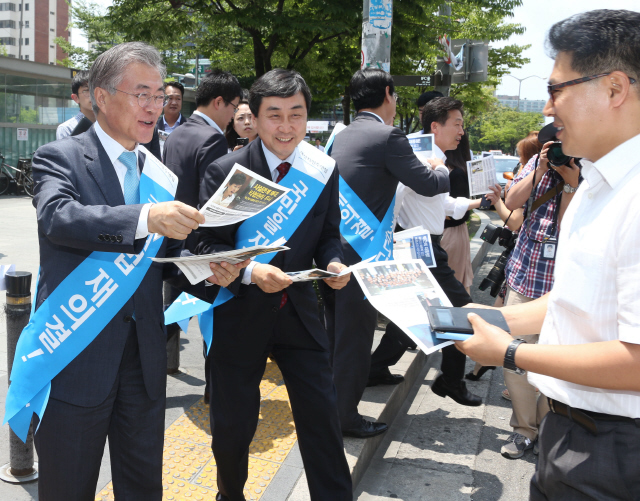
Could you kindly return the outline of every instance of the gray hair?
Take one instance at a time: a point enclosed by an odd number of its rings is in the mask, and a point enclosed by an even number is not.
[[[162,79],[166,78],[166,68],[159,52],[153,46],[140,42],[127,42],[115,46],[98,56],[90,70],[89,87],[93,111],[97,115],[99,111],[95,98],[95,91],[97,87],[107,90],[110,94],[116,94],[116,88],[123,79],[127,68],[130,64],[139,63],[145,64],[159,72]]]

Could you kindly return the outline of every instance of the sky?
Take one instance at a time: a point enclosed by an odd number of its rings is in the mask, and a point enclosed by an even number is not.
[[[640,12],[640,0],[609,0],[605,2],[601,0],[524,0],[523,5],[514,9],[514,17],[504,21],[521,24],[526,27],[526,32],[522,35],[515,35],[505,42],[493,44],[496,48],[509,44],[532,45],[522,54],[532,61],[521,68],[512,70],[511,75],[521,79],[534,75],[544,78],[529,78],[521,82],[520,99],[545,100],[549,97],[546,90],[547,80],[553,66],[553,60],[546,55],[544,48],[544,43],[547,32],[554,23],[578,13],[605,7],[609,9],[623,9]],[[497,94],[517,96],[519,83],[515,78],[505,76],[497,90]]]
[[[520,86],[520,99],[547,100],[546,82],[553,66],[553,60],[546,55],[544,48],[544,42],[546,34],[551,26],[556,22],[578,13],[605,7],[611,9],[625,9],[640,12],[640,0],[579,0],[523,0],[523,5],[514,9],[514,17],[504,21],[520,24],[526,27],[526,32],[522,35],[514,35],[509,40],[499,43],[491,44],[497,47],[501,47],[508,44],[531,45],[523,54],[532,61],[521,68],[512,70],[511,75],[521,79],[536,75],[523,81]],[[519,84],[517,80],[506,75],[497,90],[499,95],[506,95],[517,96]],[[72,44],[86,46],[86,40],[81,32],[74,29],[71,34]],[[112,0],[91,0],[105,7],[112,5]]]

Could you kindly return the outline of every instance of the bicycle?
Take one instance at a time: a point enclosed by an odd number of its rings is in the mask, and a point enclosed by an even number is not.
[[[12,181],[15,182],[18,192],[22,191],[29,196],[33,198],[33,185],[34,187],[31,165],[31,159],[20,159],[17,168],[5,163],[5,159],[4,155],[0,154],[0,196],[7,192]]]

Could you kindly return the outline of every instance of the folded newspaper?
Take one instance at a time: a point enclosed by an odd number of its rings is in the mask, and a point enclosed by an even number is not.
[[[470,192],[470,196],[480,195],[490,193],[491,189],[488,189],[496,184],[496,174],[495,163],[493,155],[490,155],[485,157],[467,162],[467,169]]]
[[[438,339],[430,326],[427,311],[427,306],[451,306],[450,302],[424,262],[419,259],[402,259],[393,261],[366,263],[355,267],[353,272],[366,297],[376,309],[403,330],[420,348],[424,353],[429,354],[454,343]]]
[[[194,285],[204,280],[213,274],[208,263],[215,263],[226,262],[232,264],[237,264],[262,254],[289,250],[289,248],[284,246],[255,246],[252,247],[204,255],[196,255],[172,258],[152,258],[153,261],[161,263],[175,263],[188,279],[192,285]]]
[[[418,259],[422,259],[428,267],[437,267],[433,250],[433,245],[430,236],[430,232],[421,226],[420,226],[394,233],[393,256],[395,260]]]
[[[249,218],[259,213],[275,203],[290,190],[269,180],[255,173],[236,163],[224,181],[219,188],[200,210],[205,218],[205,223],[201,224],[202,227],[214,227],[231,225]]]
[[[319,269],[315,269],[293,272],[287,272],[286,274],[291,278],[293,282],[300,282],[317,280],[322,279],[342,276],[351,273],[353,267],[349,267],[344,269],[339,273],[335,273],[324,270]]]
[[[433,150],[434,138],[433,134],[426,134],[415,133],[407,135],[407,137],[415,155],[423,162],[430,160],[433,156]]]

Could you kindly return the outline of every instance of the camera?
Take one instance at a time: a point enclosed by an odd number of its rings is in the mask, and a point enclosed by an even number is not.
[[[485,228],[480,238],[490,244],[494,244],[498,240],[499,245],[506,248],[513,247],[517,238],[511,230],[505,226],[499,227],[490,223]]]
[[[502,253],[488,274],[483,280],[479,286],[479,290],[483,291],[487,289],[491,285],[490,294],[492,297],[496,297],[501,288],[505,278],[505,268],[513,249],[507,248]]]
[[[236,145],[241,146],[245,146],[249,144],[249,138],[242,138],[238,137],[236,140]]]
[[[578,161],[579,159],[565,155],[562,150],[562,143],[556,140],[549,148],[547,152],[547,158],[551,166],[556,167],[560,167],[564,165],[569,165],[571,159]]]

